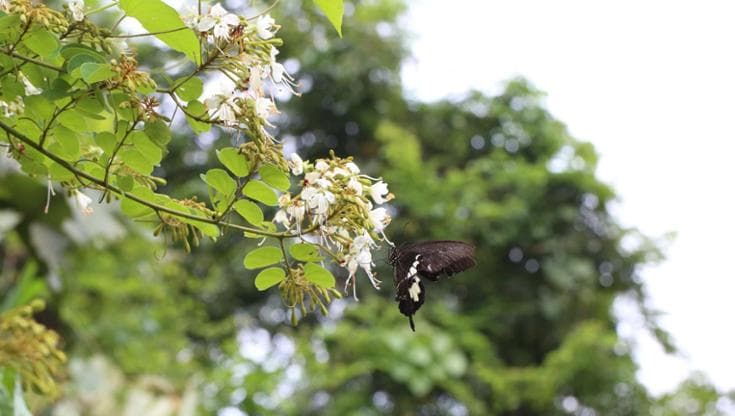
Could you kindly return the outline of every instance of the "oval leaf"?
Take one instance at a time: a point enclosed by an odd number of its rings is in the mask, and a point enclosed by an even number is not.
[[[143,175],[149,175],[153,172],[154,167],[142,153],[136,149],[130,148],[120,152],[119,155],[120,160],[128,167],[133,170]]]
[[[264,183],[260,181],[252,180],[246,184],[243,188],[243,194],[247,196],[264,204],[271,206],[276,206],[278,203],[278,199],[276,195],[273,190]]]
[[[304,274],[307,280],[323,288],[331,288],[335,286],[335,279],[331,272],[326,269],[315,263],[306,263],[303,268],[304,270]]]
[[[249,171],[249,164],[245,155],[240,153],[236,148],[229,147],[218,150],[216,152],[218,160],[229,170],[238,177],[244,177],[248,175]]]
[[[182,79],[177,80],[174,84],[179,85],[176,89],[176,93],[182,100],[187,102],[195,100],[199,98],[203,92],[203,83],[201,79],[195,76],[194,76],[186,80]],[[183,81],[184,83],[178,84]]]
[[[82,79],[86,82],[90,84],[106,80],[113,77],[117,74],[112,68],[110,64],[104,64],[89,62],[85,62],[80,67],[80,72]]]
[[[44,29],[40,29],[33,32],[23,38],[23,43],[33,52],[43,57],[49,57],[55,54],[58,50],[60,45],[57,37],[52,34],[48,31]]]
[[[233,195],[237,187],[235,180],[231,178],[227,172],[222,169],[215,168],[208,171],[202,178],[210,187],[225,195]]]
[[[189,125],[196,134],[198,134],[209,131],[211,128],[210,124],[200,120],[208,120],[209,118],[206,107],[200,101],[190,101],[186,108],[186,118]]]
[[[247,221],[251,224],[256,226],[261,227],[264,220],[264,215],[262,211],[258,205],[248,200],[242,199],[235,202],[233,207],[238,214],[239,214]]]
[[[170,32],[168,33],[161,33],[155,36],[175,50],[182,52],[193,62],[197,64],[201,64],[199,41],[193,30],[187,28],[176,10],[161,0],[120,0],[120,7],[124,10],[126,14],[135,18],[142,24],[144,28],[150,32]]]
[[[154,165],[158,165],[162,158],[162,149],[153,143],[143,131],[137,130],[132,133],[132,145],[139,151]]]
[[[275,264],[283,259],[281,248],[270,246],[266,246],[257,248],[249,252],[244,259],[244,266],[248,269],[256,269]]]
[[[308,243],[299,243],[293,245],[289,247],[289,254],[297,260],[307,262],[318,261],[322,260],[322,256],[320,255],[318,247],[312,244]]]
[[[259,291],[263,291],[281,282],[285,277],[285,271],[280,268],[272,267],[262,271],[256,276],[255,281],[255,286]]]
[[[264,182],[265,182],[271,186],[282,191],[286,191],[290,188],[290,183],[289,176],[280,169],[274,165],[270,164],[265,164],[260,168],[259,173]]]

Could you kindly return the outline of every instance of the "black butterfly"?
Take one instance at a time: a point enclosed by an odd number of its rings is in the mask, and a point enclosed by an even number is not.
[[[402,247],[394,247],[389,258],[389,263],[394,267],[394,286],[396,290],[395,300],[399,303],[399,311],[408,317],[411,329],[415,332],[413,316],[425,301],[425,290],[420,277],[435,281],[442,275],[450,276],[468,269],[476,264],[474,257],[475,247],[470,244],[459,241],[431,241],[417,243]]]

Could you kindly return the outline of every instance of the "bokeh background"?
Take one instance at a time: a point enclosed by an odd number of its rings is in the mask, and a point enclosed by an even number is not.
[[[340,155],[353,155],[366,172],[384,177],[395,195],[389,237],[397,243],[431,239],[462,239],[477,245],[478,267],[428,288],[428,300],[417,316],[417,333],[411,333],[390,292],[391,271],[378,255],[377,268],[386,284],[379,293],[362,286],[360,303],[347,299],[333,303],[328,317],[311,316],[292,328],[277,293],[259,293],[240,259],[251,247],[234,233],[187,254],[152,237],[148,227],[125,220],[114,204],[95,206],[95,215],[83,218],[57,196],[48,215],[43,214],[47,186],[22,176],[5,157],[0,164],[0,306],[5,309],[40,296],[49,304],[38,320],[60,332],[70,359],[62,396],[55,404],[35,404],[40,413],[56,415],[311,415],[703,415],[734,414],[730,355],[710,353],[733,343],[727,332],[728,245],[723,238],[733,229],[726,210],[732,174],[727,161],[732,64],[723,58],[732,35],[724,11],[658,1],[641,7],[629,1],[596,9],[584,2],[457,2],[378,0],[347,2],[342,40],[308,1],[282,0],[273,11],[285,42],[280,57],[300,83],[303,95],[288,100],[275,124],[288,152],[322,158],[332,148]],[[216,161],[213,148],[239,140],[221,131],[195,137],[183,123],[159,174],[167,178],[169,193],[207,195],[198,174]],[[175,60],[154,44],[136,43],[142,62],[154,69]],[[247,15],[264,7],[230,0],[224,6]],[[665,352],[684,357],[670,362]]]

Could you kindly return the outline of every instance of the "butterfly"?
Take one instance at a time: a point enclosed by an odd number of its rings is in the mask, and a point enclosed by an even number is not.
[[[445,240],[422,242],[392,249],[388,262],[394,269],[394,285],[396,292],[395,300],[399,303],[399,311],[409,318],[410,327],[415,332],[413,316],[425,301],[425,289],[421,278],[437,281],[441,275],[450,276],[473,267],[476,263],[474,256],[475,247],[469,243]]]

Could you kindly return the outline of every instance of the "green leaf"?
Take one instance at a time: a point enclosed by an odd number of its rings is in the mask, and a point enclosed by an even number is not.
[[[52,57],[59,49],[60,44],[56,36],[44,29],[40,29],[31,33],[23,38],[23,43],[33,52],[42,57]]]
[[[117,139],[113,133],[109,132],[102,132],[95,135],[95,142],[107,155],[111,155],[117,143]]]
[[[243,194],[257,201],[270,206],[276,206],[278,203],[278,199],[274,191],[263,182],[255,180],[250,180],[243,188]]]
[[[134,179],[132,176],[128,175],[116,175],[116,183],[119,188],[126,192],[127,192],[131,191],[134,187],[135,183],[134,184]]]
[[[63,112],[57,118],[58,122],[62,125],[78,133],[80,133],[88,131],[88,127],[85,118],[82,114],[75,110],[71,109]]]
[[[259,169],[259,173],[264,182],[265,182],[273,187],[282,191],[287,191],[290,187],[290,183],[289,176],[285,173],[279,168],[272,164],[265,164]]]
[[[256,226],[261,227],[264,220],[264,216],[262,211],[258,205],[248,200],[243,199],[236,201],[233,205],[233,207],[238,214],[239,214],[247,221],[251,224]]]
[[[143,131],[137,130],[132,133],[132,143],[134,147],[142,153],[151,164],[158,165],[162,158],[162,149],[153,143]]]
[[[171,132],[168,126],[162,120],[158,119],[153,121],[147,121],[145,125],[144,131],[148,138],[152,141],[163,150],[166,150],[166,145],[170,142],[171,138]]]
[[[303,268],[304,270],[304,275],[307,280],[323,288],[331,288],[335,286],[335,279],[331,272],[326,269],[315,263],[306,263]]]
[[[307,262],[311,262],[320,261],[324,258],[320,255],[318,247],[312,244],[308,243],[298,243],[289,247],[289,254],[297,260]]]
[[[19,16],[15,15],[6,15],[0,18],[0,31],[4,31],[9,30],[16,29],[21,23]]]
[[[129,217],[134,219],[143,217],[154,214],[154,210],[138,202],[133,200],[126,194],[121,203],[121,211]],[[129,193],[147,201],[153,201],[154,193],[150,188],[139,186]]]
[[[344,12],[344,7],[343,0],[314,0],[317,6],[326,16],[338,33],[341,38],[342,36],[342,19]]]
[[[76,43],[65,45],[65,46],[61,48],[60,53],[62,57],[68,61],[69,60],[78,55],[87,55],[91,58],[98,63],[106,63],[105,57],[94,49],[82,44]]]
[[[48,174],[51,180],[58,181],[69,181],[75,178],[74,174],[66,168],[51,160],[48,164]]]
[[[249,171],[249,164],[245,155],[240,153],[238,149],[229,147],[218,150],[216,152],[218,160],[229,170],[238,177],[244,177],[248,175]]]
[[[185,54],[190,60],[196,64],[200,64],[201,62],[199,41],[193,30],[187,28],[176,10],[161,0],[120,0],[120,7],[124,10],[126,14],[137,19],[142,24],[144,28],[150,32],[162,32],[171,31],[173,32],[154,35],[159,39],[172,48]]]
[[[206,171],[206,175],[202,175],[203,181],[219,192],[225,195],[234,195],[238,184],[229,175],[225,170],[217,168]]]
[[[77,160],[80,154],[80,148],[78,136],[75,132],[61,125],[57,125],[52,131],[55,139],[60,145],[66,157],[71,160]]]
[[[90,84],[106,80],[111,78],[117,74],[112,68],[110,64],[103,64],[97,63],[87,62],[80,65],[80,72],[82,79],[86,82]]]
[[[195,100],[199,98],[203,92],[203,83],[201,79],[195,76],[189,78],[184,82],[176,89],[176,93],[178,97],[187,102]],[[187,77],[185,77],[174,82],[175,86],[177,84]]]
[[[211,128],[210,124],[196,119],[194,117],[196,117],[200,119],[210,119],[206,108],[201,102],[197,101],[190,101],[186,108],[187,121],[194,132],[197,134],[209,131]],[[195,116],[192,117],[190,115]]]
[[[45,122],[51,118],[56,106],[43,96],[39,95],[25,96],[25,114],[31,117],[38,122]]]
[[[120,152],[119,156],[125,165],[137,172],[143,175],[147,175],[151,174],[154,168],[153,164],[138,150],[133,148],[129,148]]]
[[[263,291],[281,282],[285,277],[285,272],[282,268],[272,267],[262,271],[256,276],[255,281],[255,286],[259,291]]]
[[[244,259],[244,266],[248,269],[257,269],[277,263],[283,259],[283,254],[280,248],[271,246],[265,246],[254,249],[247,254]]]

